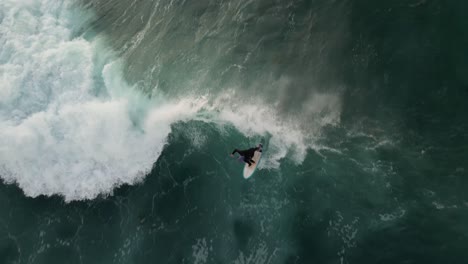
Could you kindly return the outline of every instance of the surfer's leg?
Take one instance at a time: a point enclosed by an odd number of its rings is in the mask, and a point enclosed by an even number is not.
[[[250,166],[251,166],[251,162],[250,158],[246,157],[244,157],[244,162],[248,163],[249,165]]]
[[[255,163],[254,159],[253,161],[253,156],[246,156],[246,160],[247,160],[251,163]]]

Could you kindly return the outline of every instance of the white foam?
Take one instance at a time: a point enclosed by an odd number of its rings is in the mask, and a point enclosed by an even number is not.
[[[103,68],[93,62],[106,60],[111,56],[101,49],[99,38],[91,42],[78,38],[72,38],[70,24],[67,20],[67,13],[71,8],[66,1],[31,1],[18,3],[2,0],[0,4],[2,20],[0,26],[1,39],[0,54],[0,74],[2,82],[0,93],[0,175],[6,182],[18,184],[28,196],[60,194],[67,200],[94,198],[101,193],[110,193],[115,186],[140,180],[152,166],[163,147],[167,136],[170,132],[170,124],[188,117],[198,111],[205,101],[186,99],[164,104],[152,102],[132,89],[123,81],[119,63],[109,61]],[[103,78],[108,96],[97,98],[92,92],[97,88],[93,77],[96,73]]]
[[[212,245],[208,246],[208,244],[206,238],[201,238],[203,239],[197,239],[197,240],[196,244],[192,246],[192,255],[195,264],[199,264],[208,263],[208,257],[211,250],[212,252]]]
[[[399,208],[398,210],[392,213],[389,213],[379,214],[380,220],[385,222],[389,221],[393,221],[401,218],[406,214],[406,210]]]

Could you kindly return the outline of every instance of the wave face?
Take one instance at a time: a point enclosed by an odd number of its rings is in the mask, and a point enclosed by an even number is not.
[[[174,263],[463,263],[468,257],[463,245],[468,245],[467,182],[468,80],[468,22],[466,1],[419,0],[343,0],[251,0],[149,1],[121,0],[0,0],[0,223],[0,263],[146,263],[150,261]],[[258,172],[249,180],[242,179],[242,165],[228,155],[235,148],[248,148],[262,141],[265,148]]]

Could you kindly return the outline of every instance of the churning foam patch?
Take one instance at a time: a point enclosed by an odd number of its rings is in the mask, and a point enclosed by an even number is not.
[[[66,19],[73,19],[72,8],[64,1],[30,1],[19,3],[7,0],[0,2],[0,76],[2,83],[0,102],[0,178],[9,183],[16,183],[29,196],[60,194],[67,200],[91,199],[102,193],[110,193],[114,187],[126,183],[133,183],[141,179],[151,168],[163,148],[172,123],[189,118],[205,103],[203,99],[194,100],[186,99],[156,105],[127,85],[123,80],[119,63],[110,61],[104,66],[95,65],[97,55],[112,57],[103,49],[98,40],[88,41],[82,38],[72,38],[71,22]],[[105,87],[96,87],[95,75],[101,76]],[[106,90],[106,96],[95,97],[95,90]]]

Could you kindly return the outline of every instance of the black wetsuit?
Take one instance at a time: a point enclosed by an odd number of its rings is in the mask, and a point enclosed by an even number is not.
[[[249,165],[249,166],[253,163],[255,163],[252,159],[254,155],[255,151],[259,150],[259,148],[258,147],[252,148],[246,150],[242,150],[234,149],[234,151],[232,153],[233,156],[236,152],[241,156],[244,158],[244,162],[248,163]]]

